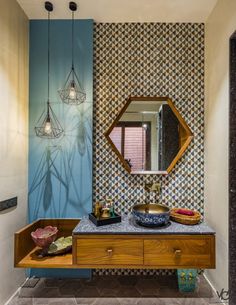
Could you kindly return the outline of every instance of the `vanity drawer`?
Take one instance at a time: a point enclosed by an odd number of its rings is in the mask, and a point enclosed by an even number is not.
[[[214,235],[207,235],[203,236],[195,235],[189,235],[182,236],[178,235],[174,236],[168,236],[156,237],[152,239],[148,239],[144,240],[144,264],[148,266],[149,265],[155,265],[159,266],[163,268],[179,268],[183,267],[194,268],[215,268],[215,239]]]
[[[112,265],[143,265],[143,240],[137,239],[118,239],[104,238],[97,239],[89,238],[91,239],[86,239],[78,238],[76,244],[76,263],[79,265]]]

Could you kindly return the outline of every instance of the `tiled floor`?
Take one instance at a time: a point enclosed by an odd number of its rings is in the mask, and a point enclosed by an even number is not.
[[[151,276],[147,277],[141,276],[104,276],[100,277],[95,277],[91,280],[79,279],[40,279],[33,288],[23,286],[18,294],[8,305],[182,305],[214,305],[219,302],[203,276],[199,276],[198,287],[194,293],[181,293],[178,291],[177,280],[175,276]]]

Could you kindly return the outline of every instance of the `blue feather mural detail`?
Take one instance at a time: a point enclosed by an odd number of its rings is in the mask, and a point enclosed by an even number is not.
[[[93,20],[75,20],[75,67],[86,94],[86,103],[76,106],[70,106],[62,103],[58,94],[58,90],[64,83],[71,66],[71,20],[51,20],[51,74],[50,99],[52,107],[64,129],[64,133],[61,138],[53,140],[39,139],[34,133],[34,127],[37,119],[45,106],[47,93],[47,20],[31,20],[30,25],[30,89],[29,122],[29,222],[39,218],[79,218],[91,211],[92,207],[92,125],[93,103]],[[71,269],[71,276],[79,274],[86,275],[86,271],[79,273]],[[42,271],[31,271],[31,275],[42,275]],[[63,277],[63,271],[54,271],[58,273]],[[49,275],[46,270],[44,276]]]

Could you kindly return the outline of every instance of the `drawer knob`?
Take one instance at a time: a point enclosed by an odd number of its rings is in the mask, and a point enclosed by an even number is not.
[[[175,252],[175,257],[178,258],[181,256],[181,250],[180,249],[176,249]]]
[[[108,256],[112,256],[113,252],[113,250],[111,249],[107,249],[107,252]]]

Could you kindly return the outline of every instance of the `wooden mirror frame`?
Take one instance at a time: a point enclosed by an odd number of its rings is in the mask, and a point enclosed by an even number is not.
[[[131,174],[162,174],[166,175],[169,174],[176,164],[180,159],[183,155],[191,141],[193,137],[193,134],[188,126],[182,117],[172,101],[169,97],[137,97],[133,96],[135,97],[129,97],[129,98],[124,106],[118,114],[114,121],[108,129],[104,134],[114,152],[115,152],[122,164],[125,169]],[[131,171],[131,168],[125,160],[124,158],[114,144],[110,137],[110,135],[113,129],[117,124],[124,113],[132,101],[141,101],[145,102],[154,101],[166,101],[174,113],[177,118],[179,122],[186,132],[186,139],[184,143],[181,147],[176,156],[173,160],[169,166],[166,171]]]

